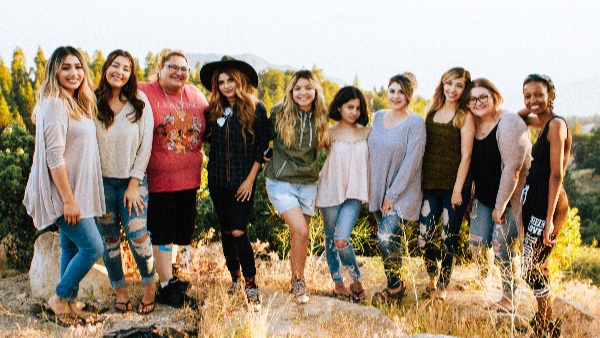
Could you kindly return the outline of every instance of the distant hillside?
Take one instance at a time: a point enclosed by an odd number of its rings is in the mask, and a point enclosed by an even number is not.
[[[231,57],[248,63],[258,72],[268,68],[278,69],[282,71],[291,70],[298,70],[298,68],[287,65],[280,65],[274,64],[258,56],[247,53],[246,54],[236,55],[230,55]],[[223,54],[217,54],[211,53],[207,54],[197,53],[191,53],[187,55],[190,64],[193,68],[199,62],[201,66],[208,62],[217,61],[223,57]],[[341,86],[346,84],[346,81],[331,76],[325,75],[325,78]]]
[[[592,77],[571,83],[562,88],[557,88],[556,112],[565,116],[587,116],[600,114],[600,94],[599,90],[600,86],[600,74]]]

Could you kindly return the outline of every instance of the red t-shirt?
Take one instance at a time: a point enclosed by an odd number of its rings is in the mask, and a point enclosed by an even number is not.
[[[206,128],[205,112],[209,104],[202,92],[197,88],[191,85],[185,85],[182,93],[168,94],[164,92],[156,80],[149,83],[139,83],[138,88],[145,93],[150,103],[154,118],[154,126],[152,150],[147,169],[147,179],[150,192],[172,192],[199,188],[200,183],[203,157],[201,151],[203,134]]]

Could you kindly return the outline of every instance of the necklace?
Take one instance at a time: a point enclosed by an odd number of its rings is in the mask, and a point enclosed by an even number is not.
[[[160,83],[160,81],[158,81],[158,83],[162,91],[169,103],[175,106],[175,110],[183,109],[183,102],[182,98],[183,94],[183,88],[182,88],[180,96],[180,105],[177,105],[172,101],[171,100],[164,89]]]

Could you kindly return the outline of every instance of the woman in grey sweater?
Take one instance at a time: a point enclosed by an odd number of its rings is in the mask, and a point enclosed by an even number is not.
[[[387,280],[387,288],[375,295],[375,300],[381,302],[401,301],[407,288],[402,280],[400,271],[402,263],[404,228],[408,221],[417,221],[422,197],[421,184],[421,169],[426,140],[425,123],[420,116],[408,109],[409,104],[417,84],[415,77],[410,73],[404,73],[390,78],[388,89],[388,101],[392,109],[379,111],[375,114],[371,133],[368,140],[370,159],[370,185],[369,208],[375,215],[378,225],[378,246],[382,256]]]
[[[46,64],[44,80],[37,93],[37,103],[31,118],[36,122],[36,141],[33,162],[23,202],[37,229],[41,230],[56,222],[60,231],[61,256],[60,261],[60,279],[54,295],[48,300],[48,316],[61,325],[71,325],[84,322],[93,323],[97,321],[97,316],[79,309],[76,303],[80,282],[90,270],[103,251],[103,244],[93,217],[101,216],[105,211],[104,195],[94,119],[97,111],[88,68],[82,56],[74,47],[57,47]]]

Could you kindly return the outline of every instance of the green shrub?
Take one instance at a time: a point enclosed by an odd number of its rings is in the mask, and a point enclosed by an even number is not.
[[[31,166],[34,148],[34,138],[22,127],[17,124],[11,124],[4,129],[0,135],[0,197],[0,240],[7,252],[9,267],[24,271],[28,269],[33,255],[33,247],[37,234],[31,219],[27,214],[22,202],[29,173]]]
[[[561,276],[561,272],[572,274],[572,266],[579,254],[579,248],[581,244],[580,225],[580,219],[577,208],[569,208],[568,217],[566,222],[562,229],[560,234],[550,256],[548,264],[548,268],[550,272],[551,280],[558,280]]]
[[[573,274],[574,278],[585,279],[590,279],[595,285],[600,286],[600,249],[592,247],[581,247],[579,251],[579,257],[574,261],[572,266]]]

